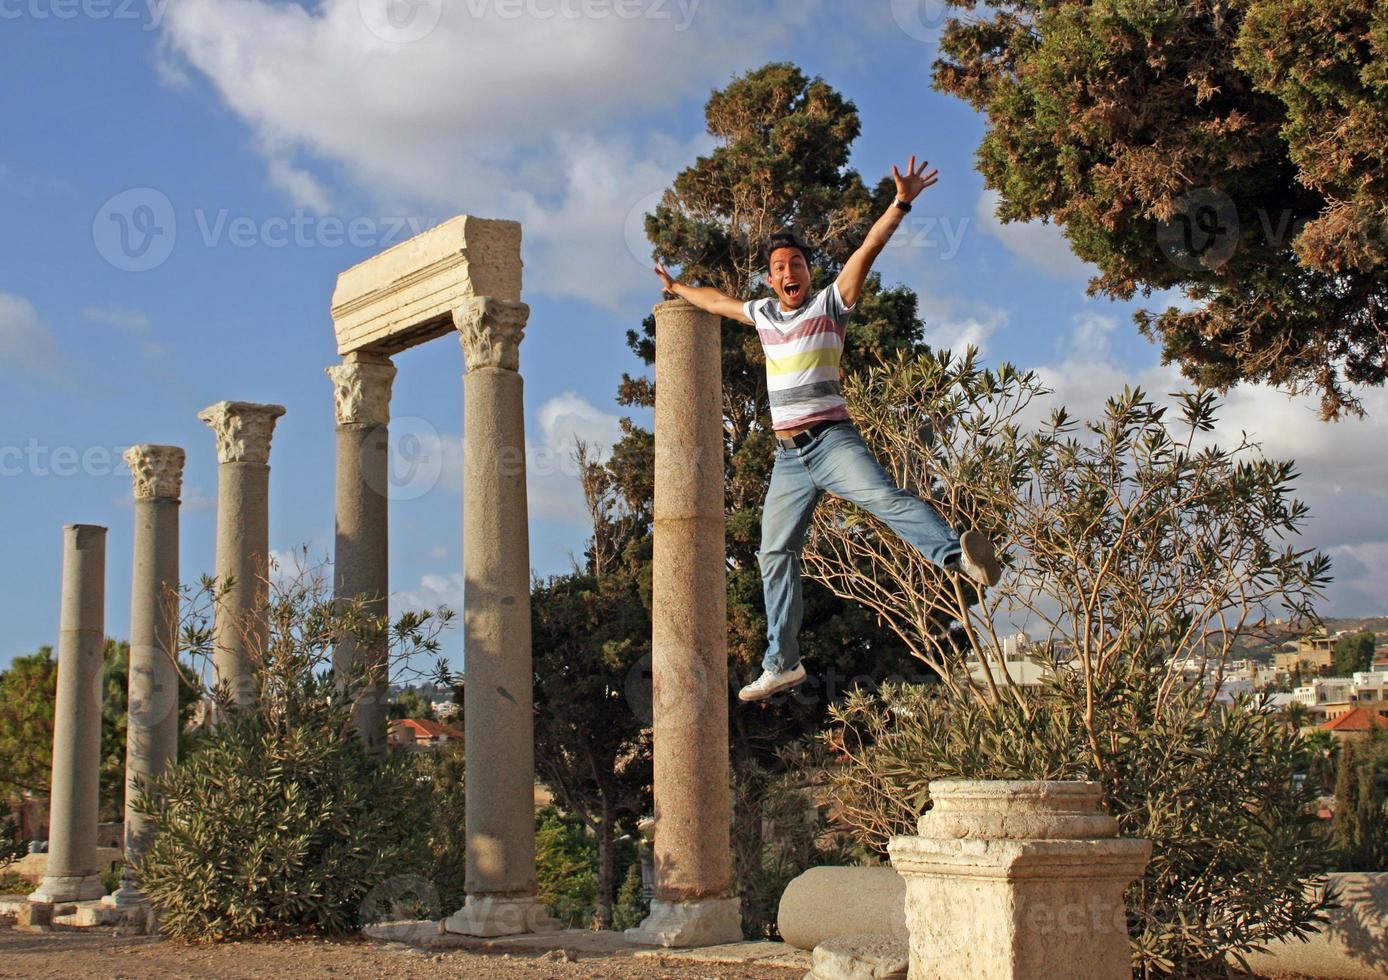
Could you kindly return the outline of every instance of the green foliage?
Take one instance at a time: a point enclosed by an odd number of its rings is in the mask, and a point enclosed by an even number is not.
[[[57,670],[51,646],[44,646],[35,654],[15,657],[8,669],[0,673],[0,801],[29,794],[42,795],[48,792],[51,777],[53,725]]]
[[[628,566],[613,564],[603,576],[577,572],[532,584],[532,634],[534,642],[535,740],[537,773],[569,813],[595,834],[597,875],[594,885],[599,928],[611,928],[616,884],[614,841],[621,833],[635,833],[637,820],[651,807],[652,749],[650,724],[650,616],[640,601],[639,584]]]
[[[1336,641],[1334,648],[1334,670],[1338,676],[1352,676],[1354,672],[1371,670],[1376,646],[1376,637],[1374,633],[1366,631],[1358,634],[1343,636]]]
[[[805,775],[814,768],[806,751],[794,746],[783,750],[774,769],[754,770],[741,769],[734,774],[733,792],[735,800],[733,838],[734,862],[740,889],[744,934],[749,938],[778,939],[777,922],[780,899],[790,881],[812,867],[855,863],[842,834],[832,831],[822,807],[816,802],[812,780]],[[739,822],[754,818],[761,822],[755,830]]]
[[[466,841],[465,778],[465,748],[460,742],[447,742],[429,751],[403,753],[414,756],[421,778],[429,788],[430,796],[426,811],[429,816],[428,852],[432,860],[432,867],[427,877],[437,891],[440,908],[446,913],[462,907],[465,897]]]
[[[1293,777],[1312,768],[1300,738],[1273,713],[1246,705],[1224,712],[1214,706],[1214,679],[1241,642],[1269,634],[1276,618],[1311,619],[1330,565],[1325,555],[1293,546],[1309,512],[1293,493],[1294,463],[1264,458],[1247,440],[1227,446],[1212,442],[1219,402],[1208,391],[1179,394],[1174,411],[1129,388],[1109,400],[1100,419],[1079,421],[1057,406],[1038,424],[1027,424],[1046,393],[1033,377],[1005,364],[982,371],[971,350],[958,359],[946,351],[885,359],[844,387],[852,411],[875,454],[919,492],[930,494],[951,526],[980,528],[994,540],[1004,558],[1004,579],[981,595],[884,532],[876,520],[839,505],[817,513],[806,551],[806,568],[836,591],[872,605],[940,679],[934,690],[914,687],[857,696],[833,712],[827,746],[842,762],[824,769],[835,814],[864,842],[880,850],[893,833],[910,833],[934,778],[1094,779],[1126,834],[1153,839],[1156,854],[1130,898],[1135,963],[1145,975],[1220,975],[1226,960],[1275,937],[1301,935],[1317,923],[1318,909],[1302,897],[1324,861],[1306,796]],[[1041,687],[1023,686],[1010,652],[1027,647]],[[1008,643],[998,627],[1023,622],[1031,636]],[[852,572],[864,555],[875,563],[871,582]],[[926,624],[953,618],[961,629],[935,634]]]
[[[536,870],[539,902],[549,908],[553,916],[572,928],[585,928],[591,925],[596,907],[597,889],[597,849],[595,840],[587,834],[581,822],[560,813],[557,808],[550,806],[539,811],[536,816]]]
[[[434,719],[432,704],[425,695],[412,687],[402,690],[388,707],[388,717],[392,719]]]
[[[649,901],[645,896],[640,863],[634,862],[628,866],[626,875],[619,891],[613,913],[613,928],[619,931],[639,926],[649,913]]]
[[[18,821],[10,814],[0,815],[0,871],[28,853],[28,847],[27,842],[20,839]]]
[[[1341,748],[1335,786],[1335,799],[1331,838],[1335,850],[1337,870],[1378,872],[1388,870],[1388,730],[1374,729],[1364,735],[1347,739]]]
[[[1388,301],[1388,167],[1388,150],[1388,16],[1376,0],[1196,0],[1178,3],[1001,1],[979,11],[974,0],[945,0],[965,15],[946,22],[934,71],[935,86],[987,113],[989,125],[976,156],[987,186],[1001,192],[997,216],[1004,221],[1050,220],[1061,226],[1074,252],[1100,269],[1088,290],[1126,300],[1140,291],[1180,289],[1194,302],[1135,314],[1135,321],[1198,384],[1218,389],[1245,379],[1320,392],[1326,416],[1361,407],[1349,385],[1381,385],[1388,370],[1388,342],[1382,329]]]
[[[352,727],[352,705],[386,681],[385,672],[419,654],[437,651],[436,633],[448,620],[448,612],[403,614],[395,623],[371,615],[365,601],[335,599],[321,575],[308,571],[267,584],[267,598],[255,614],[269,625],[250,650],[255,701],[238,705],[224,683],[205,690],[220,718],[190,752],[148,787],[136,804],[154,820],[155,836],[134,874],[169,934],[195,940],[349,932],[382,904],[398,905],[409,884],[431,872],[431,813],[437,797],[412,754],[385,755],[367,748]],[[188,590],[179,646],[190,655],[192,679],[211,674],[206,665],[212,654],[210,615],[226,594],[227,584],[204,579],[201,590]],[[331,666],[337,643],[386,645],[385,663],[334,675]]]
[[[1306,887],[1324,868],[1309,792],[1297,788],[1293,776],[1306,765],[1301,742],[1268,710],[1246,702],[1226,711],[1211,711],[1208,695],[1197,685],[1176,687],[1163,697],[1150,679],[1162,665],[1136,649],[1110,676],[1092,707],[1104,737],[1097,767],[1082,719],[1091,706],[1081,677],[1063,669],[1039,691],[997,704],[946,688],[890,687],[877,694],[858,693],[836,712],[825,739],[839,761],[822,772],[835,811],[862,842],[882,853],[892,833],[914,833],[915,818],[928,806],[931,779],[1096,779],[1102,784],[1107,809],[1119,820],[1120,834],[1153,841],[1153,860],[1127,894],[1135,970],[1139,976],[1228,976],[1227,954],[1237,957],[1272,939],[1305,935],[1324,919],[1320,906],[1306,898]]]
[[[141,887],[158,911],[163,929],[177,937],[196,940],[244,938],[315,933],[342,934],[359,926],[358,913],[369,892],[392,877],[427,871],[428,795],[416,777],[414,761],[406,757],[383,759],[368,753],[356,738],[344,737],[331,712],[300,717],[272,727],[260,713],[242,712],[214,728],[194,754],[169,769],[154,785],[155,797],[141,806],[156,819],[157,833],[136,873]]]

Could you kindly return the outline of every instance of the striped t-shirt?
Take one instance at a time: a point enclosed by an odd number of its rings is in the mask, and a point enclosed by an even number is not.
[[[766,358],[767,381],[773,429],[799,428],[822,420],[848,420],[850,416],[841,392],[839,366],[847,322],[853,309],[844,305],[837,284],[833,283],[813,296],[799,308],[789,312],[782,310],[777,297],[746,302],[744,309],[756,327]]]

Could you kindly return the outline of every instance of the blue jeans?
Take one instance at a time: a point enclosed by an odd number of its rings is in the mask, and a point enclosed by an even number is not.
[[[822,430],[805,446],[788,449],[777,444],[774,467],[763,510],[761,547],[758,554],[768,622],[768,644],[762,667],[778,672],[793,669],[800,661],[798,635],[803,615],[801,552],[815,506],[824,491],[853,503],[885,522],[897,535],[939,566],[960,556],[959,538],[930,503],[896,485],[882,468],[852,422],[843,421]]]

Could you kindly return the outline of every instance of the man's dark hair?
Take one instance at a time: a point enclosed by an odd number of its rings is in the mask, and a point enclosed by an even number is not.
[[[793,248],[799,250],[807,265],[809,264],[809,251],[791,230],[784,230],[770,234],[766,241],[764,260],[769,266],[771,255],[775,250],[783,248]]]

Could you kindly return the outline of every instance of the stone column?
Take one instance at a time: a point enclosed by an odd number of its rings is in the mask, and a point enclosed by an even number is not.
[[[389,477],[388,438],[389,402],[396,369],[387,356],[368,352],[348,353],[342,364],[325,369],[333,382],[337,438],[334,588],[337,598],[364,599],[370,616],[380,618],[388,616],[388,483]],[[387,653],[384,635],[379,644],[364,650],[351,640],[340,643],[334,651],[334,671],[341,684],[355,670],[370,670],[374,679],[359,696],[353,710],[355,729],[370,748],[383,753],[386,747]]]
[[[101,686],[104,649],[104,590],[106,527],[78,524],[64,527],[64,550],[50,802],[48,863],[42,884],[28,898],[34,902],[66,902],[96,899],[102,895],[97,845],[101,719]]]
[[[466,898],[464,907],[446,921],[447,931],[487,937],[548,929],[550,921],[535,900],[533,715],[528,526],[523,402],[518,350],[529,310],[523,303],[475,297],[453,312],[466,360],[464,423],[464,635],[466,662],[464,718],[466,754]]]
[[[719,318],[680,299],[656,305],[656,365],[652,695],[654,736],[655,892],[648,918],[626,934],[633,941],[666,946],[711,945],[742,940],[739,900],[733,895],[730,834],[731,812],[729,763],[723,417]]]
[[[1100,786],[1091,782],[945,780],[929,784],[933,807],[919,821],[919,836],[897,836],[888,844],[892,863],[906,882],[906,923],[910,933],[910,978],[914,979],[967,977],[994,980],[1060,976],[1085,980],[1113,980],[1132,977],[1123,893],[1144,870],[1152,849],[1149,840],[1117,838],[1117,821],[1102,810]]]
[[[256,697],[251,663],[266,639],[265,611],[269,554],[268,511],[269,451],[276,419],[286,412],[283,406],[222,400],[197,415],[213,429],[218,449],[219,477],[215,573],[220,588],[228,579],[234,579],[233,587],[217,606],[214,623],[214,665],[217,683],[226,685],[234,705],[251,705]]]
[[[124,828],[125,871],[119,889],[102,900],[107,905],[122,907],[148,904],[144,896],[138,891],[130,868],[148,846],[153,830],[148,817],[135,808],[136,795],[177,758],[179,677],[176,665],[178,620],[176,593],[179,581],[179,502],[185,451],[177,446],[135,445],[123,453],[132,473],[134,504],[134,531],[130,638]]]

